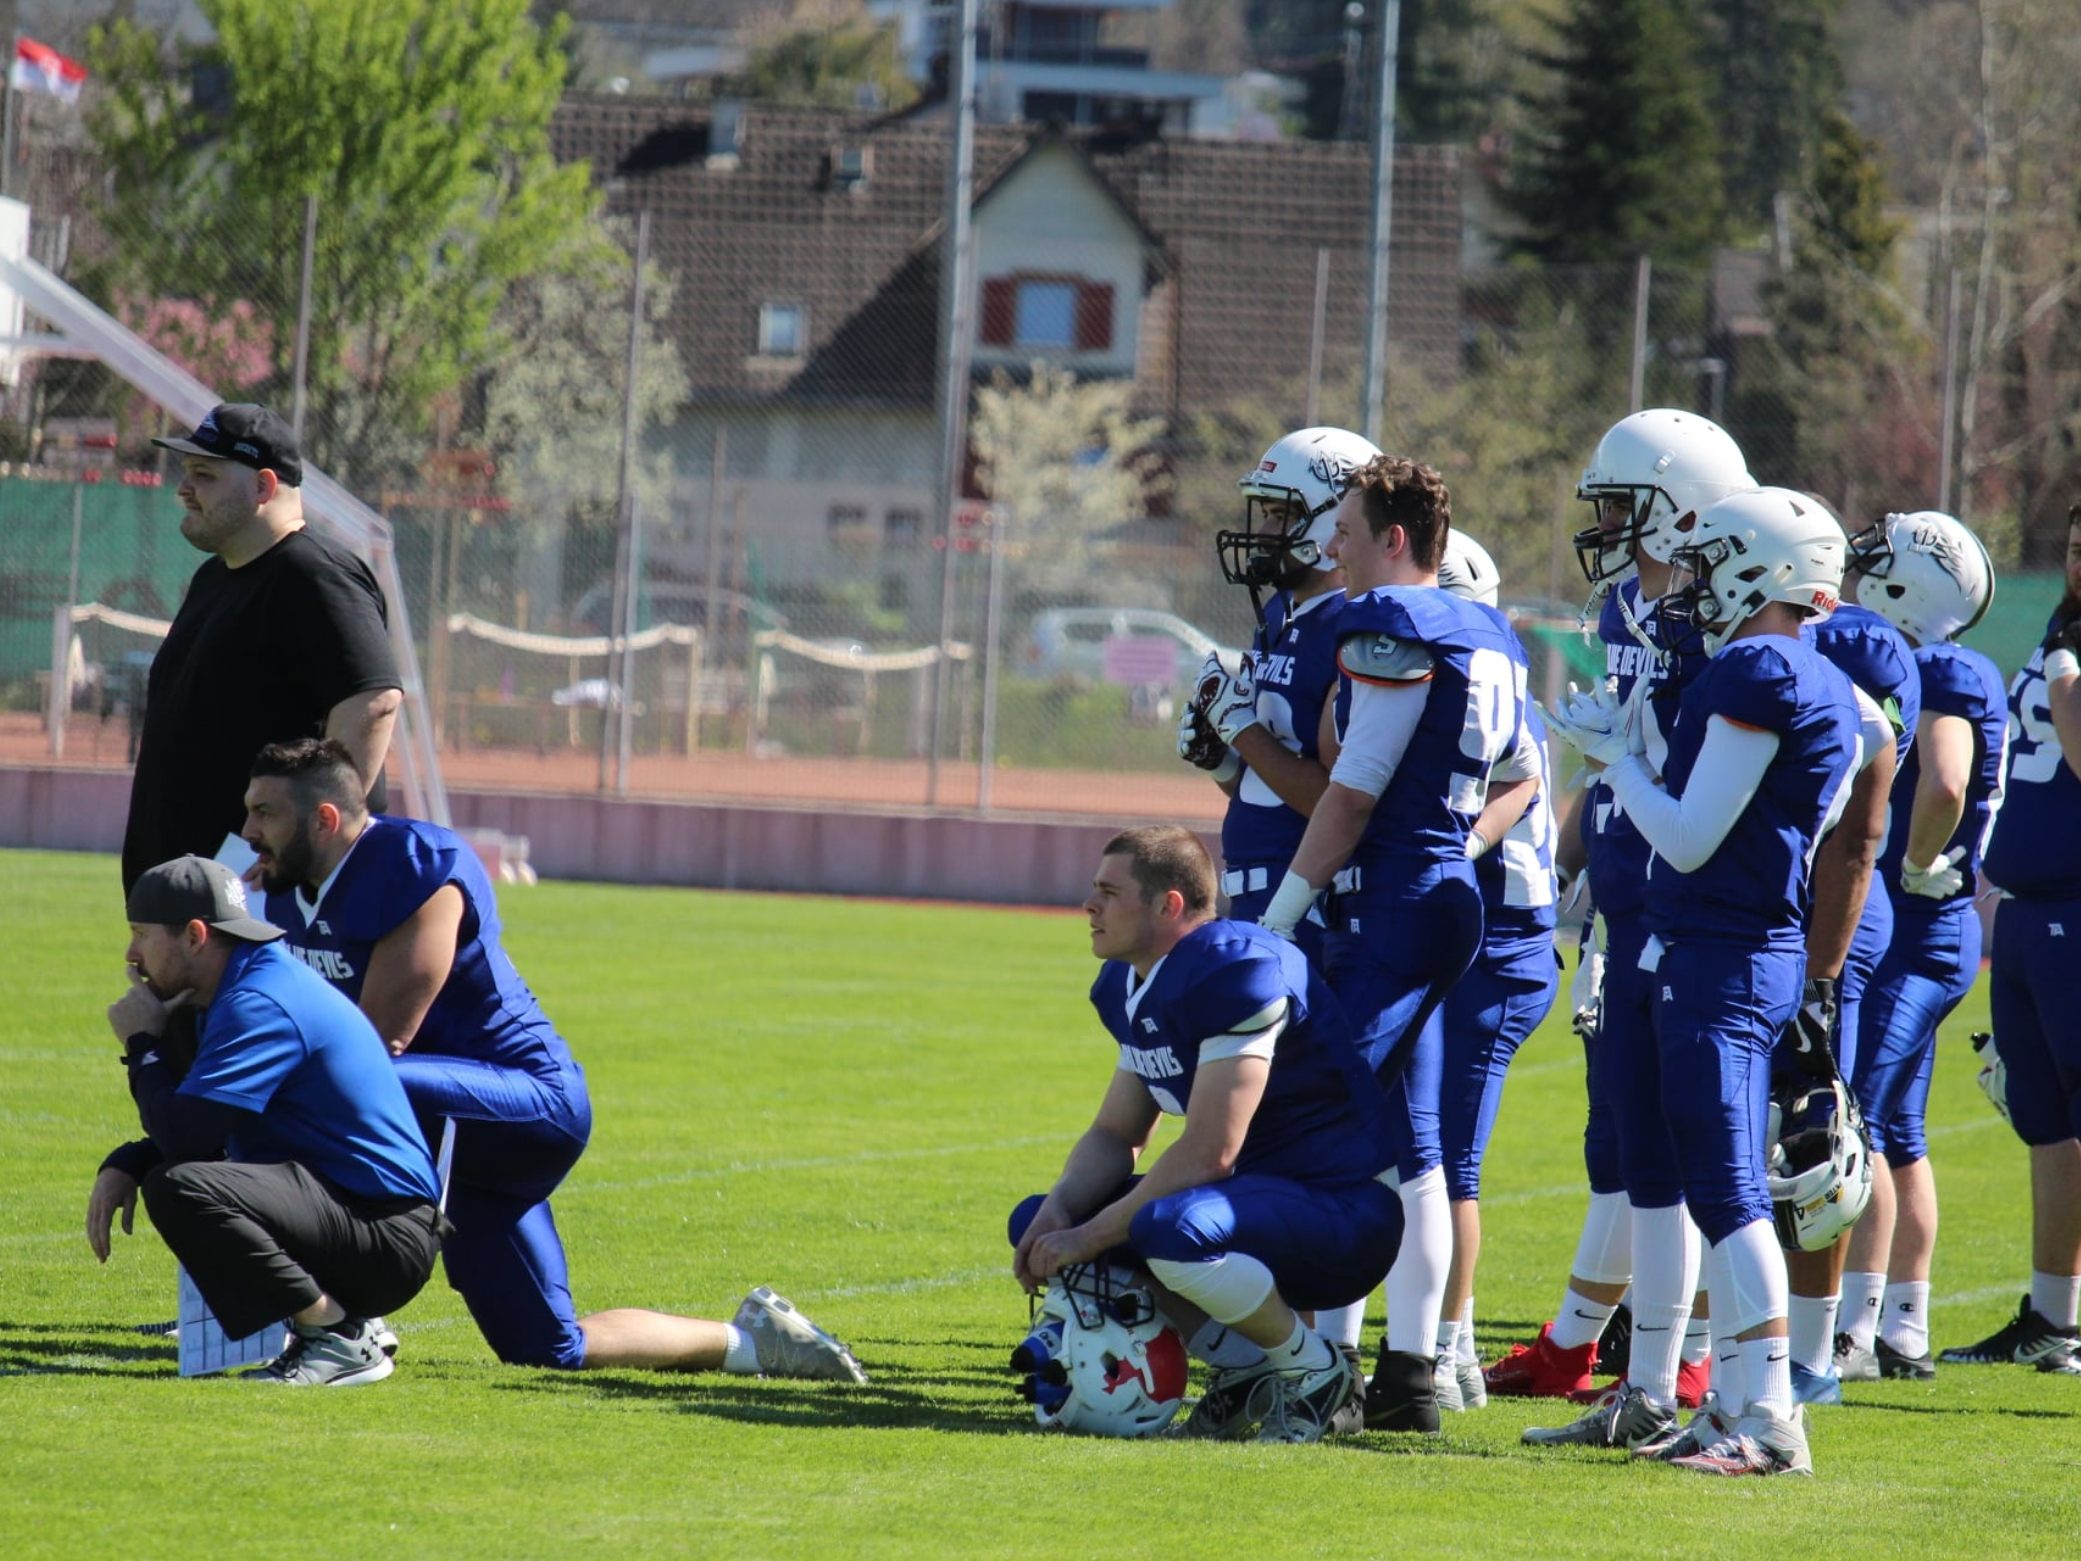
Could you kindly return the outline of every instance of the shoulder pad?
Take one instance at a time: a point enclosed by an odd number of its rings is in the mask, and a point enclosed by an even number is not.
[[[1345,674],[1361,681],[1385,683],[1404,683],[1421,681],[1430,677],[1435,669],[1435,658],[1425,644],[1380,633],[1362,633],[1345,638],[1339,643],[1338,664]]]

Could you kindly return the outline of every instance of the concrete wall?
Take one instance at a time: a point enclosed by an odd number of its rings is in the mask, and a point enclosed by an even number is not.
[[[1064,906],[1080,904],[1112,823],[822,810],[604,798],[586,795],[522,795],[457,792],[450,796],[457,828],[489,828],[529,838],[531,864],[543,878]],[[0,766],[0,847],[119,851],[131,782],[127,771]]]

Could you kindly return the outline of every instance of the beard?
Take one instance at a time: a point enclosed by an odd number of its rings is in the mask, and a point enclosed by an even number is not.
[[[270,894],[288,892],[309,881],[315,858],[309,819],[299,822],[293,835],[278,851],[263,856],[261,882],[263,889]]]

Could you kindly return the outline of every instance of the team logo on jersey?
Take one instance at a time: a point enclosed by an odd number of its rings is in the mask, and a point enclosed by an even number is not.
[[[1122,1060],[1129,1070],[1145,1080],[1182,1077],[1185,1071],[1171,1047],[1142,1048],[1121,1046]]]
[[[1157,1021],[1152,1017],[1144,1017],[1140,1022],[1143,1029],[1146,1033],[1153,1034],[1157,1033],[1159,1028]]]
[[[2062,923],[2049,923],[2049,936],[2056,937],[2065,937],[2064,927]]]
[[[328,937],[333,935],[329,926],[323,919],[313,922],[313,930],[319,935]]]
[[[332,983],[352,982],[356,976],[354,967],[343,954],[333,950],[290,945],[289,951],[320,976]]]
[[[1285,654],[1267,654],[1259,657],[1258,681],[1289,686],[1293,680],[1295,668],[1295,657]]]

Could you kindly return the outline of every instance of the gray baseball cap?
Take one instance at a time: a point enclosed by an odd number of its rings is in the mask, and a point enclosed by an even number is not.
[[[284,936],[283,930],[251,914],[245,885],[229,868],[214,860],[191,854],[151,868],[136,881],[127,898],[126,919],[132,923],[180,926],[195,919],[229,935],[250,942],[268,942]]]

